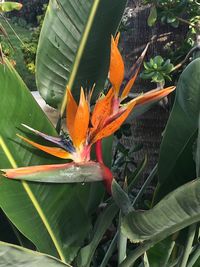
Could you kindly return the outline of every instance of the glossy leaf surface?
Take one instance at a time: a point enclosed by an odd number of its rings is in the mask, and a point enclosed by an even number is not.
[[[90,226],[90,222],[83,203],[87,204],[88,196],[88,186],[84,185],[62,185],[31,183],[10,180],[0,177],[0,206],[8,217],[22,233],[34,243],[39,251],[61,258],[68,262],[73,259],[88,232]],[[1,97],[0,114],[0,168],[6,168],[58,163],[56,158],[48,156],[44,153],[31,148],[16,136],[17,132],[22,132],[21,123],[25,123],[45,133],[56,136],[56,132],[40,108],[35,101],[23,82],[13,68],[8,64],[0,64],[0,91]],[[59,161],[59,163],[64,163],[64,161]]]
[[[81,87],[89,89],[96,83],[96,93],[102,91],[108,71],[110,46],[111,34],[115,34],[126,4],[126,0],[83,0],[51,0],[49,4],[41,33],[39,43],[37,54],[36,66],[37,70],[36,75],[39,91],[47,103],[53,106],[59,106],[62,101],[66,86],[67,85],[72,89],[73,95],[77,97]]]
[[[179,186],[190,180],[195,178],[195,163],[193,157],[193,145],[197,137],[198,121],[200,109],[200,59],[197,59],[188,65],[181,75],[176,89],[177,93],[174,105],[168,122],[165,130],[160,152],[159,164],[158,165],[159,181],[161,185],[160,191],[160,195],[164,195]]]

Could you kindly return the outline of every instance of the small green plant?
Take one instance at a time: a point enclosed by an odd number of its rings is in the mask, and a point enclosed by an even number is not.
[[[13,59],[14,55],[14,49],[10,41],[8,34],[6,30],[0,22],[0,49],[1,57],[7,56],[6,57],[8,58],[12,65],[15,65],[15,60]],[[19,11],[22,7],[22,4],[17,2],[0,2],[0,17],[3,17],[4,19],[3,14],[14,10],[15,10]]]
[[[37,47],[38,41],[38,34],[37,36],[35,32],[33,32],[32,37],[30,39],[26,39],[23,41],[22,48],[23,53],[24,57],[24,60],[27,68],[31,73],[35,73],[35,59]]]
[[[30,72],[34,74],[35,72],[35,61],[37,48],[38,42],[39,37],[42,25],[44,18],[45,13],[47,6],[48,5],[44,4],[43,9],[43,14],[37,17],[37,20],[39,25],[36,27],[31,35],[31,38],[23,40],[22,49],[24,56],[24,60],[27,68]]]
[[[145,0],[144,3],[147,4],[152,4],[148,21],[149,22],[149,26],[153,26],[157,20],[159,20],[163,23],[165,23],[169,24],[174,27],[178,27],[180,22],[183,23],[190,24],[190,19],[194,17],[199,15],[200,11],[200,4],[198,4],[196,0],[183,1],[179,0],[173,0],[175,1],[167,0]]]
[[[156,56],[153,58],[151,58],[149,62],[144,62],[144,66],[145,70],[141,73],[141,78],[145,79],[146,80],[151,80],[152,82],[161,83],[165,83],[165,80],[167,80],[171,81],[170,73],[171,73],[174,67],[172,63],[171,64],[170,59],[165,60],[160,56]]]
[[[113,158],[112,169],[113,172],[118,174],[118,176],[122,179],[119,179],[125,181],[125,178],[130,176],[132,172],[132,170],[137,168],[138,167],[135,159],[135,153],[136,153],[142,149],[143,145],[142,144],[136,145],[131,146],[133,147],[126,147],[122,142],[118,142],[116,146],[115,151]]]

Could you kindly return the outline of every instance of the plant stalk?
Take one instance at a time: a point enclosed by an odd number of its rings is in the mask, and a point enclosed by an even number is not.
[[[127,258],[118,266],[120,267],[132,267],[136,260],[146,252],[146,251],[152,247],[155,243],[154,241],[148,241],[142,244],[129,254]]]
[[[155,176],[155,175],[157,172],[157,164],[156,164],[148,177],[141,188],[134,200],[132,204],[134,206],[141,198],[146,188],[151,182]]]
[[[188,233],[186,244],[183,255],[181,262],[179,267],[185,267],[189,266],[187,264],[192,248],[193,242],[195,236],[196,228],[196,224],[191,224],[189,228]]]
[[[191,256],[191,257],[188,263],[187,267],[193,267],[196,262],[200,256],[200,245],[199,245]]]
[[[175,241],[172,241],[171,245],[167,251],[166,254],[165,259],[163,263],[163,267],[167,267],[169,262],[169,260],[175,245]]]
[[[127,237],[123,235],[123,234],[121,230],[121,223],[122,215],[121,211],[119,215],[119,219],[118,236],[118,265],[120,265],[126,257],[127,243]]]
[[[109,247],[106,253],[100,266],[101,267],[106,267],[108,262],[112,255],[116,247],[116,245],[118,237],[118,231],[117,231],[109,246]]]

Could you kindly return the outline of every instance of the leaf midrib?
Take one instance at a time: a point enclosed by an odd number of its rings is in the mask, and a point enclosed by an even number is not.
[[[23,187],[25,191],[36,210],[47,231],[49,234],[61,260],[65,263],[66,263],[66,259],[64,255],[64,253],[58,241],[55,236],[53,231],[39,203],[36,198],[27,182],[23,181],[21,181]],[[2,137],[1,135],[0,137],[0,145],[2,148],[6,156],[12,167],[12,168],[16,168],[18,167],[15,160],[12,155]]]
[[[69,79],[69,80],[66,87],[69,87],[70,89],[71,90],[73,86],[77,72],[78,72],[78,68],[83,55],[88,38],[90,31],[92,27],[92,24],[94,20],[100,1],[101,0],[94,0],[94,2],[91,7],[86,25],[84,30],[82,36],[76,55],[72,69]],[[65,89],[65,94],[61,105],[60,116],[62,117],[64,113],[67,101],[67,96],[66,91]]]

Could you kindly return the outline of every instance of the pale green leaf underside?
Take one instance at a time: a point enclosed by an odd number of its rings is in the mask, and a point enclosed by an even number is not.
[[[197,179],[182,186],[177,189],[169,194],[162,200],[153,208],[147,211],[135,211],[130,213],[123,219],[122,228],[123,233],[133,242],[141,242],[147,240],[155,241],[159,241],[165,238],[175,232],[186,227],[191,224],[200,221],[200,180]]]
[[[28,168],[18,168],[14,170],[9,169],[1,171],[5,172],[7,177],[12,179],[30,181],[34,182],[51,183],[76,183],[95,182],[103,180],[103,170],[99,163],[90,161],[83,164],[73,163],[62,164],[52,165],[45,165]],[[42,166],[43,170],[39,169]],[[29,173],[27,173],[27,170],[30,170]]]
[[[42,267],[46,266],[51,267],[66,267],[66,266],[70,267],[70,265],[64,263],[55,258],[48,255],[36,252],[31,250],[25,249],[21,247],[7,243],[3,242],[0,242],[0,267],[6,267],[4,266],[15,267],[22,267],[26,266],[31,267]]]

